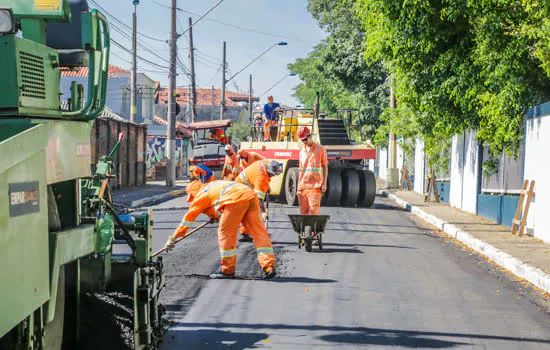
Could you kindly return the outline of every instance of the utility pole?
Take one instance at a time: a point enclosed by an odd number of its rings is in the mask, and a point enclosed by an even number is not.
[[[226,72],[226,43],[224,40],[223,44],[222,59],[222,85],[221,89],[220,110],[220,120],[224,120],[225,106],[225,98],[226,80],[226,76],[225,78]]]
[[[168,89],[168,121],[166,150],[167,152],[167,166],[166,187],[174,187],[176,183],[176,154],[175,156],[176,148],[175,132],[176,126],[176,72],[177,50],[176,42],[178,36],[176,32],[176,16],[177,0],[171,0],[170,11],[170,67]]]
[[[250,74],[250,78],[249,93],[249,120],[251,127],[253,124],[252,125],[253,112],[253,105],[252,107],[253,99],[252,80],[252,74]]]
[[[133,19],[132,36],[132,68],[131,72],[130,103],[130,121],[135,123],[137,118],[137,65],[136,61],[137,41],[137,17],[136,13],[137,5],[140,1],[134,1],[134,10],[132,18]]]
[[[211,120],[214,120],[214,115],[215,97],[215,89],[213,84],[212,86],[211,97],[212,101],[211,108]]]
[[[194,60],[194,56],[193,33],[193,26],[192,19],[193,18],[189,17],[189,34],[190,56],[189,54],[190,62],[191,84],[191,105],[192,109],[191,118],[191,122],[195,122],[197,117],[196,112],[197,114],[196,107],[197,100],[196,83],[195,69]]]
[[[194,121],[193,120],[192,112],[190,107],[191,105],[191,85],[188,86],[187,107],[187,123],[189,124]]]
[[[386,189],[393,189],[398,188],[399,184],[399,169],[397,169],[397,150],[396,135],[391,131],[389,135],[388,158],[388,162],[386,172]],[[396,104],[395,93],[393,87],[390,87],[390,107],[395,114]]]

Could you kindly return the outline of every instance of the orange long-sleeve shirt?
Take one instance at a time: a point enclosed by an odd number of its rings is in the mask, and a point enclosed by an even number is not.
[[[230,155],[226,155],[222,174],[223,175],[223,179],[226,180],[233,181],[238,176],[239,172],[239,164],[237,155],[234,152]]]
[[[270,178],[265,167],[265,160],[260,160],[253,163],[241,172],[235,181],[246,185],[250,188],[253,189],[260,200],[264,200],[267,192],[269,191]]]
[[[299,154],[299,173],[300,171],[298,186],[298,190],[307,189],[312,189],[321,188],[323,184],[323,166],[328,164],[327,154],[325,148],[318,144],[313,144],[313,147],[306,147],[302,148]]]
[[[248,155],[248,160],[242,159],[241,158],[240,165],[240,171],[242,171],[245,169],[250,165],[256,161],[265,159],[266,158],[254,152],[244,151],[245,150],[240,150],[238,155],[242,155],[243,151]]]
[[[199,191],[182,220],[173,238],[184,237],[198,216],[203,213],[212,218],[219,218],[221,215],[225,206],[232,204],[255,199],[256,195],[254,191],[250,189],[245,185],[235,182],[219,180],[207,185]]]

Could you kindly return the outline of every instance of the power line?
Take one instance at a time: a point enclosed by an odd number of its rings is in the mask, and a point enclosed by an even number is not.
[[[206,86],[210,85],[214,79],[218,76],[218,75],[221,70],[222,66],[221,63],[218,67],[217,71],[216,72],[209,80],[206,84]]]
[[[198,23],[206,16],[221,4],[224,0],[220,0],[220,1],[202,15],[194,14],[184,10],[180,8],[176,8],[176,10],[187,13],[192,14],[196,16],[200,16],[199,19],[194,22],[193,25],[194,26]],[[171,8],[168,6],[160,3],[154,0],[152,0],[153,2],[162,7]],[[180,35],[186,34],[185,33],[189,30],[189,28],[180,33]]]
[[[150,64],[162,69],[169,69],[169,67],[163,66],[148,60],[140,56],[137,56],[139,59]],[[130,54],[132,54],[132,52],[121,44],[116,41],[113,39],[111,39],[112,42],[121,49]]]
[[[109,13],[111,12],[108,11],[100,5],[95,1],[94,0],[90,0],[93,4],[101,10],[102,10],[104,14],[110,17],[117,22],[121,24],[131,30],[132,30],[132,28],[126,24],[124,23],[114,16]],[[167,40],[158,39],[142,33],[140,32],[136,32],[140,35],[147,39],[165,43],[166,41]]]

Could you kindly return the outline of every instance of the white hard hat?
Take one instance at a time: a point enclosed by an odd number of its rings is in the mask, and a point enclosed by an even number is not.
[[[227,144],[225,147],[225,151],[228,151],[232,149],[231,145]]]

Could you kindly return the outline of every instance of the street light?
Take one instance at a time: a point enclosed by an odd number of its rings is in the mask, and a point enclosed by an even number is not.
[[[255,62],[269,51],[276,46],[286,46],[289,44],[286,42],[280,42],[274,44],[267,49],[249,63],[235,74],[224,82],[227,83],[229,82],[239,74]]]
[[[286,75],[272,86],[262,94],[259,96],[264,96],[266,94],[279,84],[288,77],[294,76],[298,75],[295,73],[291,73],[287,75]]]

